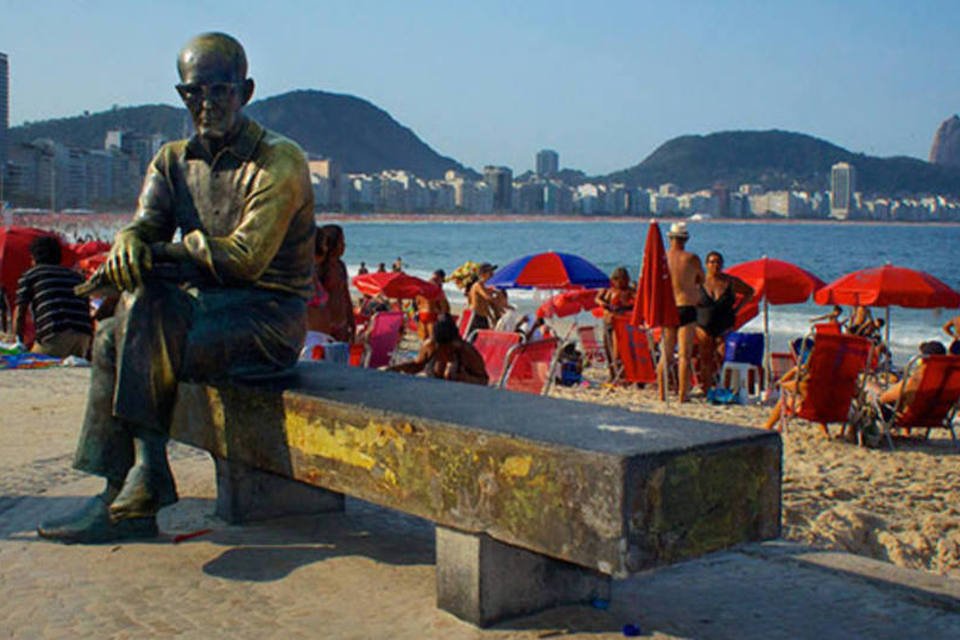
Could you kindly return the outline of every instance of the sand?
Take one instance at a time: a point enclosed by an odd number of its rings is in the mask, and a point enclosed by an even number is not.
[[[783,525],[785,539],[888,561],[903,567],[960,577],[960,448],[954,445],[945,429],[933,433],[927,442],[895,438],[895,451],[884,448],[862,448],[839,439],[826,437],[818,426],[802,420],[790,420],[784,439]],[[674,414],[704,420],[761,428],[770,408],[756,405],[713,406],[699,396],[684,404],[658,402],[654,389],[610,388],[600,383],[605,373],[595,368],[586,371],[591,388],[554,388],[552,396],[620,406],[637,411]],[[840,428],[834,424],[832,431],[836,434]]]
[[[819,637],[896,637],[955,638],[960,625],[955,595],[947,600],[916,587],[926,582],[960,595],[957,546],[957,455],[942,439],[896,451],[866,450],[824,439],[813,426],[796,423],[785,439],[785,534],[791,539],[951,575],[946,578],[919,571],[893,575],[883,566],[851,571],[849,559],[831,569],[818,568],[826,559],[802,545],[754,545],[617,581],[609,610],[566,605],[479,631],[435,607],[433,570],[433,533],[431,523],[351,499],[344,513],[286,519],[230,527],[213,516],[213,465],[206,454],[172,443],[170,454],[182,501],[160,513],[160,539],[114,545],[66,546],[40,542],[32,529],[40,518],[65,512],[99,489],[101,481],[69,469],[87,391],[88,369],[56,369],[0,372],[0,636],[19,638],[56,637],[178,637],[483,638],[529,640],[546,637],[617,638],[624,623],[640,622],[649,637],[757,638],[794,637],[813,620]],[[766,410],[758,407],[711,407],[698,400],[688,405],[661,405],[649,391],[596,388],[558,389],[553,395],[745,425],[759,424]],[[173,544],[175,534],[211,531],[181,544]]]
[[[792,420],[784,437],[783,523],[785,539],[828,549],[846,551],[902,566],[960,578],[960,448],[953,446],[946,432],[936,433],[926,442],[897,439],[896,450],[861,448],[838,439],[827,438],[818,427],[801,420]],[[88,373],[86,369],[56,369],[52,370],[0,372],[0,404],[3,414],[0,436],[0,468],[23,469],[23,461],[34,460],[33,468],[47,464],[60,476],[68,466],[67,454],[72,450],[83,409]],[[712,406],[700,396],[685,404],[658,402],[652,389],[611,388],[600,383],[606,373],[597,367],[585,371],[590,387],[554,387],[551,395],[576,400],[621,406],[630,410],[681,415],[698,419],[759,428],[770,409],[754,405]],[[8,471],[4,484],[17,483]]]

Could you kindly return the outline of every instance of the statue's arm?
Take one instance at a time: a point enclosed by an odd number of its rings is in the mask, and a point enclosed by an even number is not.
[[[254,282],[262,275],[276,255],[283,242],[292,221],[299,213],[306,211],[313,216],[313,192],[305,159],[301,150],[292,143],[281,143],[269,151],[244,201],[244,209],[239,226],[227,237],[211,237],[199,230],[192,231],[184,237],[183,244],[193,261],[207,267],[220,281]]]
[[[150,248],[152,243],[167,243],[172,239],[176,226],[174,211],[174,195],[171,174],[174,150],[172,145],[165,145],[151,163],[147,171],[134,220],[117,234],[104,266],[107,277],[121,290],[134,290],[142,280],[144,273],[152,268],[153,257]]]

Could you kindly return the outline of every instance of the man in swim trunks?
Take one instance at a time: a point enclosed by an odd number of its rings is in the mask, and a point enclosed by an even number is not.
[[[679,222],[672,225],[667,235],[670,242],[667,257],[679,319],[679,327],[663,327],[663,334],[661,358],[658,366],[659,396],[661,400],[666,400],[668,373],[673,362],[674,347],[677,346],[679,389],[679,402],[683,403],[687,400],[691,384],[691,356],[696,334],[695,329],[697,316],[696,307],[700,297],[700,285],[704,280],[704,269],[698,256],[684,249],[689,236],[686,223]]]

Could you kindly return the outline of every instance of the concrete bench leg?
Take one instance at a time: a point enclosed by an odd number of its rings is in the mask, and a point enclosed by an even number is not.
[[[342,511],[344,507],[344,495],[256,469],[240,462],[225,460],[214,457],[216,469],[217,485],[216,515],[231,524],[240,524],[245,522],[286,516],[303,515],[334,511]]]
[[[499,542],[484,534],[473,534],[436,526],[436,555],[437,603],[439,607],[476,626],[487,626],[505,618],[523,615],[561,604],[588,602],[595,598],[610,598],[611,577],[594,571]]]

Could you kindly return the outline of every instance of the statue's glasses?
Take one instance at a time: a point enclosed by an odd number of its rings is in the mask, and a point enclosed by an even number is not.
[[[234,97],[239,91],[241,83],[224,83],[199,84],[195,83],[177,84],[176,88],[184,102],[188,105],[197,105],[206,99],[216,103],[223,103]]]

